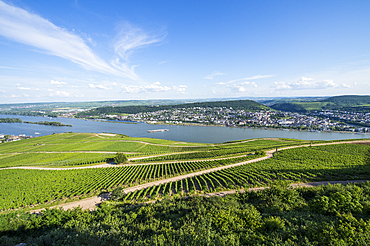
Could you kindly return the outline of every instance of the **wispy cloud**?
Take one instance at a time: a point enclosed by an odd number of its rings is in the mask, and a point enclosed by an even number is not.
[[[213,72],[209,75],[208,75],[205,77],[202,78],[207,79],[214,80],[212,79],[216,76],[226,75],[227,74],[223,73],[220,72],[215,71]]]
[[[276,75],[258,75],[254,76],[245,78],[236,79],[225,82],[221,82],[215,84],[217,85],[224,85],[233,83],[243,81],[259,79],[268,78],[275,76]]]
[[[119,30],[114,46],[117,57],[112,63],[113,66],[125,72],[127,76],[134,80],[138,80],[138,78],[134,71],[135,66],[129,67],[127,64],[129,56],[134,50],[142,48],[152,44],[160,42],[166,37],[165,33],[161,35],[155,35],[157,34],[150,35],[142,30],[141,28],[135,27],[129,23],[125,22],[118,25],[117,29]]]
[[[276,91],[277,90],[299,90],[316,89],[337,88],[350,88],[350,86],[344,83],[340,84],[336,83],[332,80],[329,79],[327,80],[316,81],[312,78],[303,77],[297,81],[291,82],[274,82]]]
[[[171,90],[171,88],[167,86],[162,86],[160,82],[158,81],[152,84],[140,86],[126,85],[122,87],[122,92],[125,93],[147,93],[158,92],[162,92]]]
[[[159,61],[157,65],[159,65],[167,63],[169,61],[160,61],[160,63]]]
[[[4,66],[0,66],[0,69],[6,69],[15,70],[19,70],[19,68],[10,67]]]
[[[42,52],[51,55],[57,56],[71,61],[80,65],[86,69],[116,76],[126,77],[136,81],[140,79],[134,72],[134,66],[127,66],[129,53],[138,48],[161,41],[165,37],[159,38],[154,38],[147,35],[140,29],[127,26],[120,29],[115,48],[117,57],[110,64],[97,56],[81,37],[63,28],[57,26],[40,16],[20,8],[9,5],[0,0],[0,35],[17,42],[32,46],[37,48]],[[124,62],[119,61],[124,58]]]

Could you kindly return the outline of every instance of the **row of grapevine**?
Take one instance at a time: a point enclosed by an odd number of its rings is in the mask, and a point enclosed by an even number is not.
[[[252,155],[246,157],[229,160],[209,161],[202,161],[175,163],[115,167],[109,168],[76,169],[74,170],[34,170],[8,169],[0,170],[0,209],[6,209],[32,205],[60,199],[88,194],[93,194],[99,191],[110,189],[117,187],[127,187],[147,182],[171,177],[228,164],[255,158],[259,156]]]
[[[133,160],[133,162],[154,162],[159,161],[180,160],[185,160],[200,159],[213,158],[231,155],[240,154],[245,154],[253,152],[260,150],[264,150],[274,148],[279,148],[297,144],[294,142],[287,142],[287,143],[279,141],[274,141],[278,143],[273,144],[265,140],[258,140],[261,141],[266,141],[266,143],[259,145],[258,144],[252,145],[246,147],[245,144],[232,146],[230,143],[230,145],[222,146],[222,148],[209,151],[210,150],[185,153],[181,153],[161,156],[143,159]],[[250,143],[254,143],[259,141],[251,141]]]
[[[339,145],[301,148],[285,150],[280,152],[273,158],[263,161],[248,164],[205,174],[182,180],[176,182],[171,192],[155,187],[151,187],[146,189],[157,189],[157,194],[146,193],[146,195],[134,196],[125,201],[143,201],[158,198],[169,195],[190,193],[196,190],[200,192],[212,192],[220,190],[246,188],[254,186],[263,186],[275,180],[286,180],[292,182],[298,182],[324,179],[327,180],[349,179],[370,178],[370,166],[363,162],[364,155],[370,150],[370,146],[358,145],[343,144]]]

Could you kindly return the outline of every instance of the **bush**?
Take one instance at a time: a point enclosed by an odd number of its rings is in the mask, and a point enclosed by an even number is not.
[[[119,154],[118,152],[114,158],[115,163],[119,164],[122,163],[127,163],[128,161],[128,160],[125,154],[119,152]]]

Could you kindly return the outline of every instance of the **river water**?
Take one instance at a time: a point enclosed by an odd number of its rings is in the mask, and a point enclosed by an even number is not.
[[[101,133],[103,132],[124,134],[133,137],[147,137],[156,138],[179,141],[207,143],[218,143],[235,140],[258,138],[269,138],[273,137],[282,138],[289,138],[309,140],[326,140],[355,139],[370,138],[370,134],[343,133],[331,132],[316,132],[277,130],[256,128],[223,127],[201,126],[187,126],[165,125],[153,125],[144,123],[132,124],[103,122],[97,121],[91,121],[76,119],[22,116],[0,115],[0,118],[12,117],[13,118],[19,118],[25,121],[57,121],[66,124],[70,124],[74,127],[62,127],[41,125],[20,123],[0,123],[0,134],[5,134],[16,135],[25,134],[29,136],[38,136],[49,135],[54,133],[73,132],[84,132]],[[170,129],[165,132],[148,133],[148,130],[161,129]],[[36,132],[41,134],[35,134]]]

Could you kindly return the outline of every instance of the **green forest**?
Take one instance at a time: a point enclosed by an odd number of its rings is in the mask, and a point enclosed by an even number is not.
[[[362,96],[354,95],[352,96],[338,96],[327,98],[327,99],[308,102],[284,102],[275,104],[270,107],[276,110],[286,111],[290,112],[294,112],[305,113],[313,111],[330,110],[336,110],[353,112],[364,113],[370,113],[370,96]]]
[[[162,110],[174,109],[179,108],[207,107],[224,107],[236,109],[242,109],[250,111],[268,110],[270,108],[257,102],[249,100],[234,100],[232,101],[224,101],[204,102],[188,103],[184,104],[168,105],[146,106],[123,106],[105,107],[101,107],[84,112],[78,113],[76,117],[97,116],[103,114],[133,114],[143,112],[152,112]]]
[[[27,121],[23,121],[19,118],[11,118],[7,117],[9,118],[0,118],[0,123],[17,123],[34,124],[42,125],[57,126],[65,126],[72,127],[72,125],[68,124],[64,124],[60,122],[56,122],[42,121],[35,122]]]
[[[48,209],[41,214],[18,213],[14,212],[0,215],[0,244],[4,246],[13,246],[21,242],[30,245],[368,245],[370,241],[370,183],[321,186],[314,188],[305,188],[291,189],[283,182],[272,185],[269,189],[254,192],[238,193],[221,197],[215,196],[207,198],[203,196],[197,196],[161,200],[155,203],[113,206],[104,204],[95,211],[77,209],[65,211],[56,209]]]

